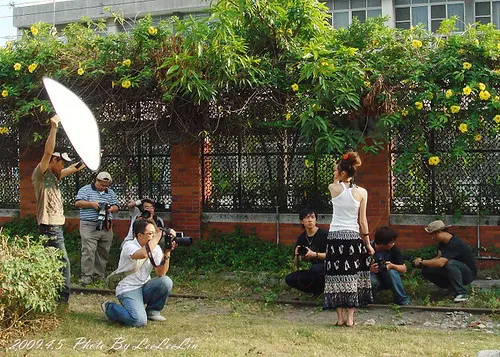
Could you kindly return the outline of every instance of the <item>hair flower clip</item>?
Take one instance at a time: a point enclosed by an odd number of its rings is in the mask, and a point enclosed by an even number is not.
[[[349,156],[348,154],[344,154],[342,158],[344,159],[342,160],[347,160]]]

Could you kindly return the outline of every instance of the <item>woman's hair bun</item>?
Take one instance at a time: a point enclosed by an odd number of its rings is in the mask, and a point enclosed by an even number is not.
[[[360,157],[358,153],[354,151],[351,151],[347,153],[342,157],[343,162],[356,168],[357,167],[361,166],[362,162]]]

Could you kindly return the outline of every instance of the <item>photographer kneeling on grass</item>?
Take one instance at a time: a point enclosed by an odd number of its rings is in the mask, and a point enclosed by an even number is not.
[[[160,314],[173,287],[173,281],[165,275],[169,268],[170,255],[177,245],[174,240],[170,246],[163,252],[158,243],[164,233],[172,237],[177,233],[171,229],[162,230],[158,231],[152,221],[146,220],[138,220],[134,223],[133,230],[135,239],[125,243],[121,252],[118,269],[112,274],[123,274],[124,278],[117,284],[115,293],[122,306],[108,300],[101,304],[104,313],[108,320],[128,326],[141,327],[146,325],[148,319],[154,321],[163,321],[167,320]],[[154,267],[157,277],[151,280],[150,275]]]
[[[374,240],[371,244],[375,251],[374,258],[370,268],[370,276],[372,287],[372,291],[375,298],[377,291],[389,289],[393,292],[394,303],[400,305],[407,305],[411,302],[409,296],[405,293],[400,274],[406,273],[407,269],[404,258],[395,243],[397,237],[397,233],[389,227],[381,227],[376,231]]]
[[[295,250],[294,261],[297,266],[302,258],[312,263],[310,270],[298,270],[292,273],[288,274],[285,278],[287,285],[298,290],[316,295],[323,293],[325,282],[325,273],[324,260],[326,256],[326,248],[328,232],[316,226],[317,218],[317,214],[313,208],[304,208],[299,214],[300,221],[305,230],[298,238],[296,243]]]
[[[437,220],[430,223],[425,229],[432,239],[438,243],[438,254],[434,259],[424,260],[421,258],[417,258],[413,261],[413,265],[418,268],[422,269],[422,276],[433,283],[442,288],[448,288],[450,293],[454,295],[454,302],[463,302],[468,300],[468,295],[465,286],[471,283],[476,278],[476,261],[469,246],[458,237],[448,232],[449,226],[445,225],[442,220]]]

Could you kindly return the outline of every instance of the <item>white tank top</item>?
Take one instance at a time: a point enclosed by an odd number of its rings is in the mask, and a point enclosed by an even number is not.
[[[351,231],[359,232],[358,215],[360,204],[361,203],[352,196],[352,187],[346,187],[344,183],[340,182],[344,190],[337,196],[331,199],[333,208],[332,217],[332,221],[330,225],[330,231],[350,230]]]

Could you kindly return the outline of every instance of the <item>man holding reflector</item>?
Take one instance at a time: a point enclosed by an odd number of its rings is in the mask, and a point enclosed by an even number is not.
[[[55,144],[59,118],[56,114],[51,120],[51,129],[45,145],[43,157],[34,170],[32,176],[32,181],[35,189],[35,193],[37,204],[37,221],[40,233],[45,235],[50,239],[45,245],[54,247],[62,251],[63,255],[62,259],[65,264],[63,268],[63,273],[65,281],[64,286],[57,301],[67,303],[70,295],[70,264],[64,243],[63,228],[65,221],[62,198],[59,185],[61,179],[84,168],[86,166],[80,163],[75,163],[65,169],[65,165],[72,161],[67,153],[62,151],[55,151]]]

